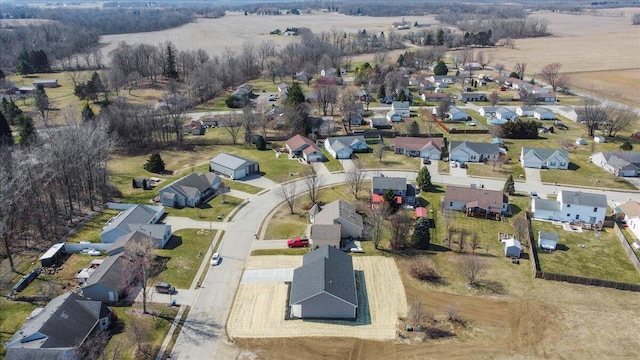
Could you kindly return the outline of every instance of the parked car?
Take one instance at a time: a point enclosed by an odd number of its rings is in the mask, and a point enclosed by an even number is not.
[[[214,253],[211,259],[210,263],[212,266],[216,266],[220,264],[221,258],[219,254],[220,253]]]
[[[169,294],[173,294],[175,291],[175,287],[169,283],[164,282],[160,282],[156,284],[155,288],[156,292],[160,293]]]
[[[308,247],[309,245],[309,240],[305,238],[304,238],[296,237],[298,238],[290,239],[287,241],[287,245],[289,248],[300,247]]]
[[[460,163],[460,166],[459,167],[463,169],[466,169],[467,167],[466,163]]]
[[[428,165],[432,163],[431,162],[429,158],[423,158],[422,162],[424,165]]]
[[[271,101],[276,101],[277,99],[278,98],[274,95],[270,95],[272,96],[269,96],[268,100]]]
[[[532,193],[531,191],[531,198],[536,198],[538,197],[537,192],[533,191]]]

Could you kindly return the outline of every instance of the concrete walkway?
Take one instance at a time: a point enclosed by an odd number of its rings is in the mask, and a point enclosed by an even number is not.
[[[330,175],[331,174],[327,168],[324,163],[320,162],[313,162],[312,165],[315,170],[317,174],[324,176]]]
[[[251,248],[252,250],[273,249],[284,249],[288,248],[287,243],[287,239],[283,239],[279,240],[262,240],[254,241]]]
[[[218,221],[200,221],[185,217],[168,216],[164,219],[164,223],[171,226],[173,232],[183,229],[201,229],[224,230],[227,228],[227,223]]]
[[[249,176],[242,179],[235,181],[242,182],[243,182],[254,186],[266,189],[268,189],[278,185],[277,183],[263,176],[259,175],[255,176]]]

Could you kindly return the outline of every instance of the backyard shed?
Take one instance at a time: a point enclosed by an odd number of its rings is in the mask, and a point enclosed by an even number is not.
[[[64,249],[64,243],[58,243],[51,246],[39,259],[42,267],[48,267],[52,266],[61,261],[63,255]]]
[[[416,220],[421,217],[427,217],[427,215],[426,208],[422,207],[418,207],[415,209],[414,216],[414,220]]]
[[[504,249],[506,258],[507,257],[515,257],[519,258],[521,254],[522,250],[522,247],[520,242],[514,238],[508,238],[501,241],[504,243],[505,248]]]
[[[586,140],[584,138],[578,137],[580,138],[576,138],[575,143],[575,144],[580,145],[586,145]]]
[[[550,250],[556,250],[558,239],[558,233],[539,231],[538,236],[538,245],[541,249]]]
[[[604,143],[605,141],[605,137],[603,136],[597,135],[596,137],[595,135],[593,140],[597,143]]]

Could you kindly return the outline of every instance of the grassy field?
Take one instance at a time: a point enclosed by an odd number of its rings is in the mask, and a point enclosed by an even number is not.
[[[132,307],[116,307],[112,308],[117,317],[118,321],[112,324],[112,336],[108,344],[104,350],[104,354],[114,356],[112,357],[125,360],[142,359],[154,359],[160,348],[178,310],[178,307],[169,307],[165,305],[155,304],[149,304],[148,309],[151,314],[143,314],[141,305],[137,304]],[[147,353],[141,353],[137,351],[138,344],[131,328],[130,327],[132,323],[137,323],[144,331],[141,340]]]
[[[356,154],[357,158],[363,162],[366,168],[371,169],[407,170],[418,171],[420,164],[420,159],[416,157],[410,157],[395,153],[389,150],[385,150],[381,162],[375,153],[376,149],[381,145],[369,145],[374,149],[373,152],[361,153]]]
[[[506,179],[511,174],[516,180],[521,174],[523,178],[525,174],[523,169],[517,161],[516,163],[506,164],[501,166],[499,165],[493,166],[493,164],[487,163],[488,164],[478,163],[468,163],[467,174],[474,177],[499,178]]]
[[[100,234],[107,221],[119,214],[119,210],[105,209],[93,217],[83,225],[79,227],[77,231],[67,238],[67,242],[78,243],[81,241],[89,241],[95,243],[100,243]]]
[[[228,195],[224,195],[224,203],[223,200],[223,196],[218,195],[206,203],[193,208],[189,207],[181,208],[181,209],[165,207],[165,212],[170,216],[177,216],[188,217],[196,220],[209,221],[223,221],[230,212],[244,200]]]
[[[640,275],[629,260],[628,256],[624,251],[612,228],[602,232],[587,231],[580,233],[565,231],[560,227],[554,225],[549,222],[532,221],[534,235],[539,231],[557,232],[560,238],[558,242],[558,250],[552,252],[538,251],[540,266],[542,271],[563,274],[630,283],[640,283]]]
[[[227,186],[231,189],[251,194],[256,194],[265,189],[262,188],[238,181],[236,181],[228,179],[223,179],[223,182],[225,186]]]
[[[37,306],[29,303],[10,301],[3,297],[0,297],[0,357],[4,358],[6,351],[5,344],[23,324],[28,316]]]
[[[170,282],[177,288],[188,289],[193,281],[199,267],[203,260],[204,255],[210,246],[215,235],[216,231],[189,229],[183,229],[175,232],[167,244],[164,249],[155,250],[161,265],[161,272],[155,277],[148,282],[152,284],[158,281]]]
[[[333,172],[342,171],[343,169],[341,162],[337,159],[336,159],[323,147],[321,149],[324,155],[324,156],[327,160],[322,163],[326,166],[326,167],[328,171]]]

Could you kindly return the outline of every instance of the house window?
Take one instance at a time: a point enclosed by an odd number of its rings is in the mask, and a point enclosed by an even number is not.
[[[576,215],[575,219],[578,220],[579,218],[579,214],[576,214]]]
[[[567,215],[567,218],[570,218],[571,216],[571,215],[569,212]]]
[[[556,163],[555,162],[551,162],[550,161],[549,166],[556,166]]]
[[[562,167],[566,166],[566,163],[562,162],[560,162],[559,166]]]
[[[598,208],[596,207],[594,207],[593,212],[597,212]]]
[[[450,205],[448,206],[452,207],[453,206],[453,202],[450,202]]]
[[[569,208],[571,204],[567,204],[568,209]]]

